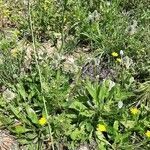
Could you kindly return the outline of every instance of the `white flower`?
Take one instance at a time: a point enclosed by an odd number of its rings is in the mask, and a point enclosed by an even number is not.
[[[123,106],[123,103],[124,102],[120,101],[118,103],[118,107],[120,110]]]
[[[109,91],[115,86],[115,82],[114,82],[110,80],[109,81]]]
[[[9,101],[13,100],[15,97],[16,96],[15,93],[14,93],[8,89],[6,89],[3,93],[3,98]]]
[[[123,50],[120,50],[120,54],[122,57],[124,53]]]

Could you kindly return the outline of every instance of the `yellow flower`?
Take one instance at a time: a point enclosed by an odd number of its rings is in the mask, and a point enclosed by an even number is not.
[[[149,139],[150,137],[150,131],[148,129],[147,132],[145,134]]]
[[[118,53],[114,52],[112,52],[112,56],[115,57],[119,56],[118,55]]]
[[[17,49],[12,49],[11,52],[11,56],[16,57],[17,57],[18,51]]]
[[[39,119],[39,124],[41,125],[45,125],[47,122],[46,118],[44,117],[43,117]]]
[[[101,124],[98,124],[97,130],[101,132],[106,132],[106,128],[105,125]]]
[[[117,58],[116,61],[120,63],[121,63],[122,60],[119,58]]]
[[[130,108],[130,112],[134,115],[136,115],[139,111],[135,106],[134,108]]]

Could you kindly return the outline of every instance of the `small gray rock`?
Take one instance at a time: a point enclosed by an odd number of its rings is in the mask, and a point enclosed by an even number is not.
[[[90,150],[88,145],[87,144],[84,144],[80,145],[80,147],[76,150]]]
[[[19,150],[19,147],[17,142],[14,138],[14,137],[9,134],[8,131],[4,130],[0,130],[0,150]]]

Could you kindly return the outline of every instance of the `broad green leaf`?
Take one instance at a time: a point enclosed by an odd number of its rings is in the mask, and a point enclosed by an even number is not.
[[[99,94],[100,87],[96,84],[93,86],[90,81],[87,81],[86,88],[93,99],[94,104],[97,106],[98,106],[99,102],[98,96]]]
[[[94,100],[95,98],[96,100],[96,90],[90,82],[87,82],[86,88]]]
[[[104,80],[102,84],[100,89],[99,96],[98,96],[100,101],[103,102],[104,98],[107,98],[109,94],[109,84],[107,80]]]
[[[29,100],[33,99],[31,98],[37,93],[33,90],[32,89],[28,96],[28,100]]]
[[[35,133],[27,133],[27,137],[30,139],[35,139],[38,135]]]
[[[4,125],[12,123],[13,120],[11,118],[7,117],[4,115],[0,115],[0,125]]]
[[[79,129],[74,129],[76,130],[72,131],[70,135],[72,140],[78,140],[80,136],[81,132]]]
[[[38,118],[34,110],[28,105],[26,105],[25,109],[26,107],[26,111],[28,115],[28,116],[31,120],[33,123],[38,124]]]
[[[70,113],[65,115],[69,118],[70,118],[74,119],[78,117],[77,116],[76,114],[72,114]]]
[[[19,111],[18,107],[14,107],[13,105],[9,105],[9,106],[11,110],[14,114],[16,117],[20,119],[20,114],[19,116],[20,111]]]
[[[22,84],[20,83],[21,84],[17,84],[17,89],[19,93],[25,101],[26,97],[26,93],[24,88]]]
[[[119,122],[117,121],[115,121],[113,125],[113,127],[117,132],[119,127]]]
[[[14,107],[13,105],[9,105],[9,106],[11,110],[17,118],[26,123],[28,123],[28,121],[24,115],[20,112],[19,107]]]
[[[28,144],[29,144],[29,141],[26,139],[23,138],[21,139],[16,140],[21,144],[23,145]]]
[[[16,126],[15,129],[16,133],[19,133],[17,134],[21,133],[25,133],[31,130],[27,129],[23,126],[19,125],[20,126]]]
[[[121,122],[125,127],[130,129],[134,127],[136,123],[135,121],[128,120],[126,121],[121,121]]]
[[[95,113],[94,111],[88,110],[83,110],[85,111],[81,111],[80,114],[80,115],[88,117],[92,117]]]
[[[70,106],[69,107],[69,108],[74,109],[78,111],[86,110],[88,108],[80,102],[76,101],[75,101],[73,102],[72,102]]]

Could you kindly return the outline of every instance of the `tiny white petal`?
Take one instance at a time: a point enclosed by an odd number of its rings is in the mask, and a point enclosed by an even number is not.
[[[118,103],[118,107],[120,110],[123,106],[123,103],[124,102],[120,101]]]
[[[109,91],[115,86],[115,82],[114,82],[110,80],[109,81]]]
[[[120,50],[120,55],[122,56],[124,54],[123,50]]]

